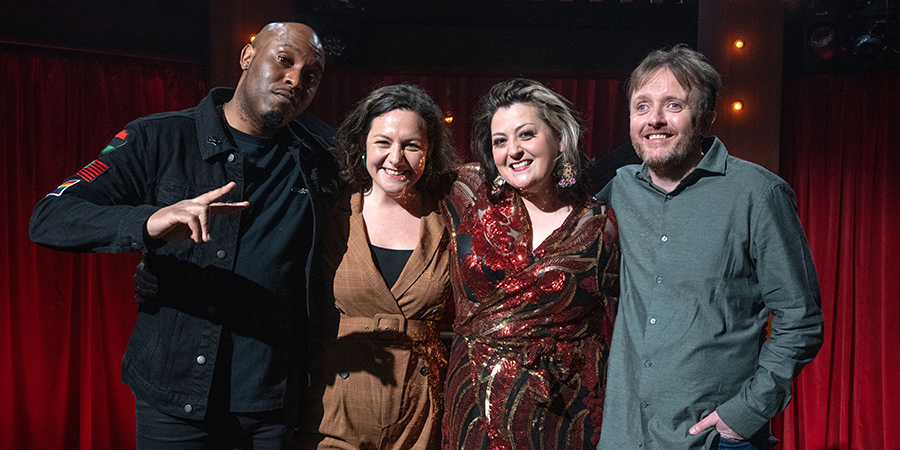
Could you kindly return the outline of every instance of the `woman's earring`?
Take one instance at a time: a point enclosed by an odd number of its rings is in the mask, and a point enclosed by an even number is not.
[[[362,159],[363,166],[366,167],[366,153],[363,153],[361,160]]]
[[[499,175],[493,180],[492,186],[493,184],[492,195],[496,195],[500,192],[502,188],[506,183],[505,179],[501,178],[503,177]]]
[[[562,176],[558,182],[558,186],[562,188],[567,188],[571,187],[575,185],[577,181],[575,178],[575,172],[571,163],[566,163],[563,165]]]

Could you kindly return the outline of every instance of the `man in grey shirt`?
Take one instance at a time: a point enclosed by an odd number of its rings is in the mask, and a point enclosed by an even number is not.
[[[682,45],[650,53],[631,75],[627,85],[632,143],[643,164],[623,167],[597,197],[608,200],[617,215],[623,255],[621,298],[610,350],[605,406],[599,449],[768,448],[778,442],[769,434],[768,421],[785,408],[791,398],[791,383],[803,366],[811,361],[823,342],[823,322],[817,276],[798,216],[793,191],[782,179],[757,165],[729,156],[721,140],[703,136],[713,122],[720,76],[701,54]],[[773,329],[767,340],[766,325],[771,312]]]

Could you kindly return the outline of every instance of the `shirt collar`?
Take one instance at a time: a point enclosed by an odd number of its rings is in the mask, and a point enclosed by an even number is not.
[[[706,149],[704,155],[694,172],[700,171],[706,173],[701,175],[715,174],[724,175],[726,171],[726,164],[728,153],[723,143],[715,136],[705,137],[701,142],[702,148]]]
[[[223,122],[216,109],[231,99],[234,93],[234,89],[226,88],[214,88],[200,103],[196,109],[197,130],[201,156],[206,159],[225,152],[232,152],[236,150],[230,141],[228,132],[225,130]]]
[[[208,95],[203,99],[196,109],[197,127],[201,155],[205,160],[222,153],[238,151],[236,147],[231,141],[230,134],[226,129],[227,125],[219,114],[218,109],[233,98],[235,88],[218,87],[212,89]],[[299,147],[305,144],[303,138],[298,134],[308,134],[309,132],[304,125],[295,120],[287,125],[291,137],[283,142],[288,146],[290,152],[297,162],[301,163]]]
[[[712,136],[701,139],[701,148],[705,149],[703,157],[697,167],[668,195],[675,195],[696,182],[700,179],[707,176],[724,175],[726,171],[728,153],[723,143],[715,136]],[[644,161],[638,168],[634,175],[637,179],[645,182],[650,186],[654,187],[658,190],[660,189],[652,184],[648,166]]]

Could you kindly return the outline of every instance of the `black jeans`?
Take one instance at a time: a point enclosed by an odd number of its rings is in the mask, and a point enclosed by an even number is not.
[[[192,420],[171,416],[159,411],[146,402],[136,399],[136,437],[138,449],[194,449],[203,450],[234,449],[261,450],[266,449],[281,450],[286,430],[284,409],[259,413],[232,413],[225,411],[208,411],[204,420]]]

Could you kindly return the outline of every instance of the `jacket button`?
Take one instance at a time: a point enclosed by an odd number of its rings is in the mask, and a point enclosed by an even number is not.
[[[226,159],[227,159],[227,162],[233,162],[235,159],[235,157],[233,153],[231,154],[229,154]]]
[[[206,359],[205,356],[201,355],[196,358],[196,362],[201,365],[205,364],[206,363]]]
[[[428,375],[429,371],[427,366],[422,366],[420,369],[420,371],[421,375],[426,376]]]
[[[193,409],[192,406],[193,405],[188,404],[186,405],[185,405],[183,409],[184,409],[185,413],[191,413]]]
[[[216,256],[220,259],[224,259],[226,257],[227,253],[223,250],[220,250],[216,252]]]
[[[131,248],[135,250],[140,250],[140,244],[136,242],[132,242],[131,244]]]
[[[349,376],[349,372],[345,371],[340,371],[339,374],[340,378],[345,379],[347,379]]]

